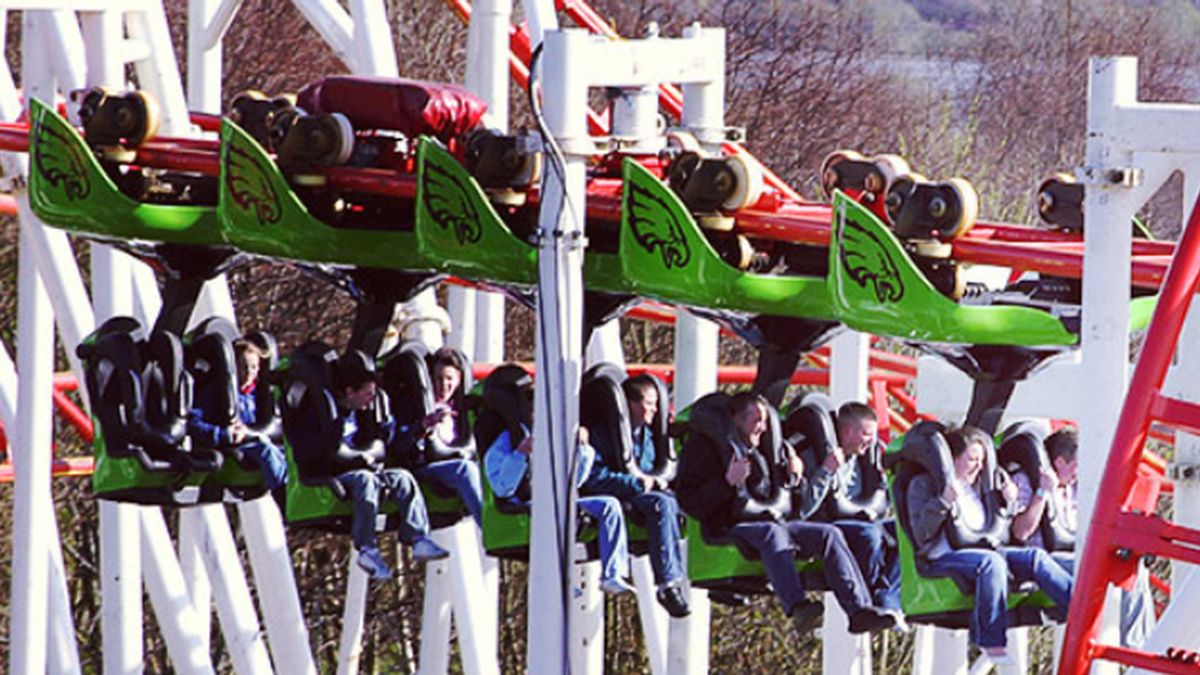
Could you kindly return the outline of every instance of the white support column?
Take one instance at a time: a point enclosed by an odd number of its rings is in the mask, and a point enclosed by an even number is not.
[[[600,563],[596,561],[571,564],[571,579],[569,605],[570,622],[569,641],[569,673],[583,675],[600,675],[603,671],[604,641],[604,594],[599,590]],[[583,560],[583,554],[577,554],[575,560]],[[531,632],[531,636],[537,633],[535,628]],[[582,546],[576,545],[577,551]]]
[[[42,226],[35,220],[21,218],[19,234],[18,317],[18,371],[23,374],[17,385],[18,424],[13,431],[14,498],[12,551],[20,552],[13,559],[10,617],[11,633],[10,672],[26,675],[41,675],[47,667],[46,649],[49,613],[50,547],[58,542],[51,542],[43,523],[55,517],[51,496],[52,412],[47,403],[51,399],[54,350],[53,317],[46,288],[37,268],[37,261],[30,239],[31,230]],[[29,10],[23,17],[23,35],[26,40],[22,75],[26,95],[52,100],[54,89],[53,75],[49,69],[52,13]],[[18,204],[25,203],[28,212],[27,197],[23,191],[16,191]],[[19,162],[17,175],[24,175],[24,162]]]
[[[449,560],[429,561],[425,565],[425,591],[421,619],[421,642],[418,666],[420,675],[432,675],[448,672],[449,668],[451,646],[450,641],[452,618],[451,604],[453,599],[450,580],[450,569]],[[430,537],[441,546],[450,550],[452,558],[457,552],[449,548],[448,537],[440,530],[433,530]]]
[[[563,613],[568,603],[565,569],[570,566],[570,546],[575,540],[574,486],[570,478],[578,427],[578,404],[582,350],[582,280],[584,203],[586,192],[585,157],[575,154],[548,160],[552,166],[544,173],[540,219],[538,318],[535,401],[534,447],[532,461],[532,510],[528,612],[530,625],[545,628],[529,632],[528,662],[532,673],[560,673],[571,666],[566,649],[576,628],[570,626],[571,617]],[[582,139],[587,137],[585,122],[587,84],[584,75],[587,35],[578,31],[561,31],[545,35],[547,57],[541,61],[546,123],[554,139]]]
[[[716,390],[718,357],[719,332],[716,323],[698,318],[681,308],[676,311],[674,344],[675,372],[673,391],[675,410],[680,411],[708,393]],[[689,585],[689,604],[692,614],[682,619],[673,619],[669,622],[668,647],[668,672],[677,675],[708,672],[709,667],[711,606],[707,590]],[[685,542],[682,549],[686,560],[687,547]]]
[[[585,362],[585,368],[590,367],[600,362],[612,363],[623,369],[626,365],[620,331],[620,318],[614,318],[597,328],[593,333],[587,347]]]
[[[826,593],[824,626],[822,631],[823,643],[823,671],[828,674],[848,673],[868,675],[873,671],[870,634],[852,635],[848,629],[848,619],[832,593]],[[856,331],[846,331],[834,337],[831,347],[830,374],[830,395],[835,404],[839,405],[848,401],[866,402],[870,336]]]
[[[448,345],[462,351],[472,362],[476,361],[476,304],[477,290],[453,285],[447,288],[447,310],[451,318],[451,332],[445,337]]]
[[[18,369],[22,374],[18,382],[18,419],[12,456],[14,468],[14,490],[12,550],[21,553],[14,556],[10,607],[11,635],[11,672],[26,675],[40,675],[46,671],[50,547],[56,543],[50,541],[44,522],[55,517],[50,490],[50,473],[52,423],[50,406],[54,340],[52,318],[48,297],[32,256],[27,229],[41,225],[26,221],[21,223],[18,292]]]
[[[214,113],[219,113],[221,109],[221,94],[223,37],[240,5],[240,0],[225,1],[219,0],[188,0],[187,70],[188,74],[187,89],[188,107],[193,110]]]
[[[963,630],[949,630],[923,625],[916,629],[912,675],[966,675],[968,668],[967,658],[969,645],[967,631]]]
[[[67,592],[67,578],[61,548],[52,544],[49,548],[50,562],[49,588],[50,592],[48,608],[50,619],[49,632],[47,640],[49,659],[47,672],[73,675],[81,672],[70,598]],[[56,543],[61,541],[56,519],[50,519],[47,524],[51,541]]]
[[[211,652],[210,638],[212,614],[212,588],[208,572],[205,565],[203,550],[207,543],[204,523],[198,507],[180,510],[178,516],[178,539],[177,546],[180,567],[196,614],[195,632],[205,651]]]
[[[667,655],[669,623],[670,618],[663,607],[656,601],[656,587],[648,554],[631,557],[631,568],[638,606],[638,612],[651,671],[652,675],[664,675],[667,671]]]
[[[339,652],[337,675],[355,675],[358,671],[359,664],[362,654],[362,639],[365,621],[366,597],[370,578],[357,564],[357,550],[351,550],[347,588],[342,621],[342,631]]]
[[[140,508],[142,556],[146,563],[143,568],[147,590],[173,666],[177,672],[184,674],[209,674],[215,672],[210,656],[195,630],[198,623],[196,612],[185,584],[182,572],[172,546],[165,521],[159,509]]]
[[[352,70],[358,70],[357,56],[354,37],[354,23],[345,9],[335,0],[292,0],[295,6],[330,47],[336,56]]]
[[[141,88],[148,91],[157,98],[162,114],[160,133],[166,136],[187,136],[191,129],[191,123],[178,66],[170,38],[171,34],[162,5],[148,3],[139,11],[130,11],[125,15],[127,32],[130,39],[143,41],[150,49],[149,58],[138,59],[134,63]]]
[[[240,674],[268,674],[273,672],[263,636],[240,562],[237,550],[223,504],[207,504],[188,509],[197,513],[204,535],[200,549],[205,567],[213,584],[213,589],[223,637],[235,671]]]
[[[1079,420],[1080,439],[1078,541],[1084,541],[1110,446],[1127,387],[1129,331],[1128,303],[1131,274],[1129,254],[1131,243],[1129,221],[1136,208],[1129,189],[1094,180],[1085,191],[1084,210],[1088,217],[1084,249],[1084,275],[1082,289],[1081,371],[1087,374],[1084,383],[1089,401]],[[1123,147],[1117,108],[1137,103],[1136,59],[1129,58],[1095,59],[1090,60],[1088,127],[1085,172],[1102,173],[1105,169],[1130,166],[1132,157],[1127,145]],[[1115,592],[1109,592],[1109,608],[1098,639],[1105,644],[1119,644],[1116,622],[1107,619],[1116,613],[1112,608]],[[1098,662],[1092,672],[1118,672],[1115,664]]]
[[[273,499],[268,495],[238,505],[241,526],[256,583],[257,591],[273,662],[277,673],[294,673],[298,675],[317,675],[317,669],[312,656],[307,627],[303,615],[281,515]]]
[[[509,31],[512,9],[512,0],[475,0],[468,29],[466,64],[464,83],[466,88],[481,98],[488,105],[488,122],[491,127],[504,132],[509,130]],[[476,362],[499,363],[504,360],[505,300],[503,294],[454,288],[450,291],[451,308],[456,302],[464,305],[462,325],[455,317],[456,331],[461,324],[464,332],[462,343],[472,345],[471,350],[461,346]],[[473,331],[467,336],[466,317],[473,323]]]

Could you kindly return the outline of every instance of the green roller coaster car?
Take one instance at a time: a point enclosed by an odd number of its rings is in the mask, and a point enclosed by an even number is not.
[[[228,119],[221,121],[220,197],[217,211],[228,242],[239,249],[250,253],[284,259],[366,268],[416,270],[431,269],[431,264],[419,254],[416,238],[412,231],[413,213],[405,209],[402,199],[389,203],[386,223],[373,224],[369,230],[350,224],[338,227],[329,224],[312,213],[274,162],[254,139]],[[332,198],[323,186],[321,198]]]
[[[829,296],[839,320],[859,331],[916,341],[981,345],[1050,346],[1070,347],[1078,344],[1079,336],[1050,312],[1030,307],[1010,305],[974,306],[960,304],[940,293],[917,267],[890,229],[865,207],[838,190],[833,201],[834,217],[829,250]],[[1152,296],[1131,301],[1131,325],[1136,329],[1147,324],[1155,302]]]
[[[620,266],[630,290],[640,295],[687,305],[736,310],[776,316],[835,320],[834,308],[830,305],[825,278],[760,274],[741,271],[722,260],[676,194],[648,170],[633,160],[627,159],[623,166],[624,187],[620,243]]]
[[[118,241],[139,240],[188,245],[224,246],[216,209],[208,206],[168,205],[141,203],[123,194],[101,165],[78,131],[48,105],[34,98],[30,103],[30,162],[28,195],[32,209],[47,224],[97,238]]]

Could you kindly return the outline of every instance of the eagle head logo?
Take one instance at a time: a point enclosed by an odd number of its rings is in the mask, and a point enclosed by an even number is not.
[[[840,260],[849,277],[862,288],[871,288],[878,302],[883,303],[897,303],[903,298],[905,290],[898,266],[877,234],[857,223],[842,216],[842,226],[839,233],[839,252]]]
[[[449,171],[433,162],[426,162],[423,175],[425,183],[422,193],[423,204],[435,223],[444,230],[448,229],[452,231],[460,246],[478,243],[482,235],[480,216],[466,188],[459,179]]]
[[[62,189],[69,200],[76,201],[88,198],[91,190],[91,185],[86,168],[86,160],[83,149],[76,143],[72,143],[66,132],[47,123],[40,117],[35,125],[33,145],[33,156],[34,164],[40,176],[52,186]]]
[[[261,159],[235,143],[228,143],[224,159],[224,179],[230,195],[236,205],[243,210],[251,212],[261,225],[274,224],[278,223],[282,215],[280,198],[271,182],[268,168],[261,165]]]
[[[665,269],[682,268],[688,265],[691,257],[689,247],[684,235],[683,225],[679,221],[675,213],[662,198],[632,181],[627,181],[625,188],[626,209],[632,235],[637,244],[651,254],[657,249]]]

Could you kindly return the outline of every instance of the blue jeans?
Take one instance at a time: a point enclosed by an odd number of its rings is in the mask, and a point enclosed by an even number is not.
[[[475,461],[463,459],[450,459],[431,463],[415,468],[412,472],[418,480],[440,486],[455,492],[463,502],[468,512],[482,528],[482,491],[479,466]]]
[[[1036,581],[1039,587],[1063,610],[1069,605],[1073,584],[1072,576],[1045,551],[1039,548],[1021,547],[995,551],[980,549],[962,549],[949,552],[929,562],[930,571],[952,573],[975,580],[975,607],[970,616],[970,635],[973,642],[981,648],[1006,646],[1008,580],[1010,576],[1018,581]]]
[[[757,550],[765,566],[765,572],[786,614],[790,615],[804,599],[804,588],[799,574],[795,568],[796,557],[821,559],[823,564],[826,587],[832,592],[847,615],[851,616],[872,606],[865,582],[841,531],[830,524],[791,520],[783,523],[772,521],[739,522],[728,530],[728,536]]]
[[[402,543],[409,544],[428,536],[429,524],[425,501],[413,475],[404,469],[384,469],[377,472],[365,469],[359,469],[338,474],[337,479],[347,490],[353,503],[353,515],[351,531],[352,540],[357,549],[377,546],[375,523],[381,499],[389,496],[395,500],[401,517],[399,536]]]
[[[900,610],[900,572],[898,550],[895,544],[895,524],[892,520],[876,522],[856,520],[840,520],[832,523],[841,530],[865,580],[875,605],[888,609]]]
[[[675,496],[671,493],[659,491],[650,491],[637,496],[631,502],[632,507],[643,516],[648,538],[650,560],[657,585],[662,585],[679,581],[684,576],[684,568],[680,553],[679,507]]]
[[[597,522],[601,564],[601,581],[620,578],[625,579],[630,575],[630,567],[624,514],[619,500],[610,496],[587,496],[578,498],[577,505],[579,509],[595,518]]]
[[[271,443],[256,440],[239,445],[238,449],[257,466],[263,475],[265,486],[272,491],[276,490],[286,485],[287,479],[287,462],[283,450]]]

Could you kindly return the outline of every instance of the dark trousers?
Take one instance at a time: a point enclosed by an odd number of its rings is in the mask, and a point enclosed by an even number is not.
[[[897,610],[901,609],[900,602],[900,573],[898,551],[896,544],[894,520],[874,522],[855,520],[840,520],[833,523],[841,530],[866,582],[876,606]]]
[[[758,552],[766,568],[766,573],[785,612],[790,615],[804,599],[802,581],[795,567],[796,558],[816,558],[823,562],[826,585],[849,617],[872,605],[866,584],[841,531],[831,524],[793,520],[784,522],[766,521],[740,523],[730,528],[727,535]]]

